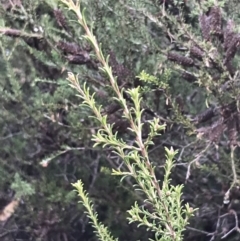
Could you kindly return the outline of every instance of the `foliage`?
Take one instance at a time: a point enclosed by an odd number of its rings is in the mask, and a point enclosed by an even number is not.
[[[108,64],[104,57],[96,39],[87,25],[85,17],[81,12],[79,3],[75,4],[72,0],[62,0],[70,10],[73,10],[77,17],[79,22],[86,32],[85,38],[92,44],[97,58],[103,67],[101,69],[109,79],[111,85],[117,97],[116,99],[123,108],[124,117],[130,122],[130,130],[135,136],[135,143],[137,146],[128,144],[124,140],[117,137],[117,133],[113,135],[113,126],[107,124],[107,116],[101,115],[101,107],[97,107],[94,95],[91,95],[85,83],[83,89],[79,84],[78,79],[71,73],[68,74],[68,78],[71,84],[70,85],[78,91],[82,99],[84,104],[91,108],[102,127],[97,134],[92,137],[97,145],[110,146],[116,154],[120,156],[124,161],[128,168],[129,172],[124,172],[120,170],[113,170],[113,175],[121,175],[124,177],[130,176],[134,178],[137,184],[134,191],[139,190],[143,192],[147,198],[143,201],[151,207],[152,211],[150,212],[136,203],[128,212],[130,215],[129,222],[137,222],[145,227],[155,233],[155,240],[182,240],[182,233],[185,227],[188,223],[188,217],[193,213],[188,205],[181,207],[181,200],[182,186],[170,186],[170,174],[173,164],[173,159],[176,153],[173,149],[166,149],[167,154],[166,159],[164,180],[161,188],[159,185],[154,171],[155,167],[151,163],[148,154],[148,147],[153,144],[152,140],[164,127],[164,125],[159,125],[159,121],[155,118],[149,121],[150,129],[151,130],[146,141],[142,141],[142,121],[141,98],[139,94],[139,88],[127,89],[126,92],[130,97],[134,105],[130,109],[127,105],[123,95],[124,89],[120,90],[114,77],[111,68]],[[84,205],[100,240],[114,240],[104,226],[97,221],[97,214],[93,212],[93,208],[90,203],[83,189],[83,183],[80,181],[74,184],[78,191]],[[150,79],[155,79],[147,76]]]
[[[81,204],[77,204],[77,197],[73,194],[71,184],[81,179],[87,192],[92,200],[100,222],[108,227],[113,236],[123,240],[147,240],[155,238],[152,232],[143,227],[137,227],[137,221],[128,225],[126,212],[136,201],[142,207],[151,212],[144,201],[147,197],[142,193],[131,188],[138,183],[131,177],[126,177],[119,183],[119,176],[111,176],[109,170],[113,169],[128,173],[127,166],[121,157],[112,151],[111,147],[93,146],[92,135],[98,136],[99,123],[98,119],[91,119],[92,112],[87,106],[79,105],[79,99],[75,97],[75,90],[69,87],[66,78],[70,72],[79,74],[79,85],[89,87],[89,93],[96,93],[94,97],[97,110],[101,104],[101,114],[112,127],[112,133],[118,140],[122,139],[130,147],[138,147],[129,122],[124,116],[124,110],[110,85],[107,75],[98,68],[103,66],[97,59],[93,48],[83,36],[85,32],[75,20],[75,14],[62,7],[59,1],[3,0],[0,4],[0,97],[1,102],[0,121],[1,150],[0,165],[0,212],[1,226],[0,236],[2,240],[79,240],[95,240],[92,228]],[[148,146],[148,157],[154,169],[157,180],[164,180],[165,148],[178,150],[171,171],[171,183],[174,187],[184,183],[181,199],[183,207],[187,202],[197,211],[184,232],[184,240],[238,240],[239,196],[239,77],[239,1],[233,0],[216,1],[134,0],[114,1],[106,0],[96,1],[81,1],[81,5],[85,10],[86,22],[91,24],[90,29],[101,45],[103,56],[109,56],[109,64],[112,68],[112,73],[127,106],[135,121],[135,105],[127,89],[137,89],[140,96],[142,142],[146,142],[151,132],[149,121],[156,119],[160,125],[166,125],[152,140],[153,144]],[[25,185],[36,193],[20,190]],[[128,154],[130,149],[125,149],[123,154]],[[7,216],[5,210],[11,210]],[[21,198],[15,199],[19,193]],[[17,172],[19,178],[14,177]]]
[[[23,196],[27,196],[35,194],[35,191],[32,186],[28,183],[22,180],[19,174],[17,172],[14,176],[14,180],[11,185],[11,189],[15,191],[16,192],[15,197],[18,199],[22,197]]]

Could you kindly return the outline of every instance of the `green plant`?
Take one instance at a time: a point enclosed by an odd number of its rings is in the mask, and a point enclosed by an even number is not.
[[[155,174],[155,168],[150,160],[148,152],[149,146],[153,144],[153,138],[158,135],[160,131],[164,130],[165,124],[159,124],[159,118],[154,118],[147,122],[150,130],[148,137],[144,139],[142,131],[143,127],[141,103],[140,87],[125,90],[120,88],[108,62],[108,58],[105,58],[95,37],[88,25],[84,14],[81,10],[79,0],[76,4],[71,0],[61,0],[66,6],[76,14],[79,23],[85,31],[85,37],[93,47],[97,60],[103,65],[100,69],[107,77],[116,96],[114,100],[118,102],[123,108],[123,116],[129,123],[129,129],[135,140],[131,144],[119,137],[117,132],[113,131],[114,124],[110,125],[107,120],[108,116],[102,114],[102,107],[98,106],[95,100],[94,94],[90,94],[90,90],[86,83],[81,87],[77,77],[72,73],[68,73],[68,79],[71,87],[75,88],[79,94],[78,96],[83,99],[83,104],[89,107],[93,112],[102,127],[93,138],[95,145],[101,145],[110,147],[112,151],[123,159],[129,171],[123,171],[120,169],[111,171],[113,175],[119,175],[124,177],[133,177],[136,183],[134,187],[136,192],[144,193],[144,206],[139,206],[137,202],[128,212],[130,215],[129,222],[137,222],[140,226],[144,226],[149,230],[155,233],[155,240],[168,241],[173,240],[178,241],[182,240],[182,234],[188,222],[188,218],[194,213],[187,203],[185,206],[181,202],[182,185],[174,186],[170,184],[170,175],[173,164],[173,159],[177,152],[172,149],[165,148],[166,154],[165,172],[164,179],[161,185]],[[91,220],[93,227],[96,229],[97,235],[101,240],[115,240],[105,226],[98,222],[97,215],[93,210],[92,204],[83,188],[82,180],[73,184],[82,200],[83,205],[86,207],[88,216]],[[131,105],[130,107],[124,95],[127,95]],[[145,75],[145,79],[149,76]]]
[[[14,176],[14,180],[12,184],[11,185],[12,190],[16,191],[15,198],[20,198],[24,196],[29,196],[35,194],[35,192],[34,187],[30,184],[23,180],[22,179],[21,177],[17,172]]]

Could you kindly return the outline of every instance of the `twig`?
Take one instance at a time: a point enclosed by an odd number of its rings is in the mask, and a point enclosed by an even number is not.
[[[35,38],[42,39],[43,37],[43,35],[34,33],[28,33],[21,30],[14,29],[8,28],[0,28],[0,34],[3,34],[7,36],[16,37],[26,37]]]
[[[200,152],[195,159],[190,162],[188,166],[186,177],[185,181],[186,183],[189,178],[191,173],[190,174],[191,170],[191,165],[195,162],[196,162],[200,159],[204,152],[205,153],[211,145],[211,143],[207,143],[209,144],[205,147],[205,149]]]

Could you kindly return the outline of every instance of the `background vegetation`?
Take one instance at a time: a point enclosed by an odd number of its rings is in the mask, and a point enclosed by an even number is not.
[[[147,240],[152,237],[152,233],[127,222],[126,210],[137,200],[141,203],[144,199],[137,193],[133,192],[133,180],[127,178],[122,182],[116,177],[110,175],[110,168],[125,168],[121,159],[112,153],[110,149],[93,148],[92,134],[97,134],[98,122],[90,117],[93,113],[87,108],[81,106],[74,90],[69,87],[66,79],[68,71],[78,73],[80,84],[86,81],[96,95],[98,103],[104,105],[103,113],[107,114],[109,123],[114,124],[114,131],[131,142],[133,138],[128,130],[129,124],[122,116],[122,108],[111,98],[113,94],[106,77],[99,72],[100,64],[94,56],[92,47],[82,36],[84,32],[77,22],[75,16],[56,1],[44,0],[33,1],[29,0],[1,0],[0,5],[0,101],[1,106],[0,117],[1,146],[0,165],[0,239],[5,240],[52,240],[57,241],[96,240],[93,231],[73,190],[71,184],[81,178],[92,200],[102,222],[109,226],[114,236],[118,236],[122,240]],[[184,234],[184,240],[238,240],[239,194],[239,77],[239,24],[238,1],[161,1],[149,0],[127,1],[89,0],[81,3],[86,9],[86,17],[92,28],[94,34],[101,44],[104,55],[110,55],[109,62],[120,87],[130,88],[140,86],[144,100],[142,106],[144,112],[142,121],[146,122],[154,117],[166,124],[166,130],[159,136],[154,138],[154,145],[149,151],[151,161],[157,166],[156,175],[160,181],[164,174],[165,154],[164,147],[172,147],[179,150],[171,177],[174,185],[184,183],[183,203],[189,203],[191,207],[198,208]],[[143,125],[143,135],[148,132],[148,125]],[[130,105],[130,100],[125,96]]]

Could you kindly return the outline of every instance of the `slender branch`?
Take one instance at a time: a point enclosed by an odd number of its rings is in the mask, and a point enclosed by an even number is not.
[[[28,33],[24,31],[15,29],[7,28],[0,28],[0,34],[1,34],[12,37],[25,37],[36,38],[40,39],[43,38],[43,35],[34,33]]]

